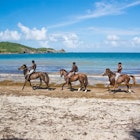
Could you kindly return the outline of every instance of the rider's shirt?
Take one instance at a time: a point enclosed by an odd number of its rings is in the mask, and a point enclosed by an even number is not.
[[[78,67],[75,65],[73,65],[71,72],[78,72]]]
[[[35,72],[36,68],[36,64],[34,63],[31,67],[31,68],[28,74],[30,75],[31,74],[34,72]]]
[[[120,66],[119,64],[117,71],[115,78],[115,81],[118,79],[121,74],[122,68],[121,64]]]

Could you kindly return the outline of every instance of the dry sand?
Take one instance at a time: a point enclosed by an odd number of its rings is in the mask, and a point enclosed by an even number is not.
[[[34,90],[30,87],[26,86],[24,90],[21,90],[23,83],[17,83],[10,81],[5,81],[0,83],[0,139],[7,140],[136,140],[140,139],[140,87],[138,86],[133,87],[132,89],[135,93],[126,93],[124,90],[124,87],[121,87],[123,90],[118,90],[115,94],[108,92],[106,88],[102,87],[90,86],[87,93],[81,91],[77,93],[77,86],[74,86],[75,90],[71,91],[66,87],[62,92],[60,85],[50,85],[50,89],[48,90],[44,88]]]

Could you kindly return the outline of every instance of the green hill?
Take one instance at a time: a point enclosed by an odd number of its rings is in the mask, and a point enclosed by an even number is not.
[[[64,52],[66,51],[62,49],[62,50],[57,51],[52,48],[37,48],[39,49],[29,47],[21,44],[9,42],[0,42],[0,53],[5,53],[3,54],[10,53],[51,53],[60,52]]]

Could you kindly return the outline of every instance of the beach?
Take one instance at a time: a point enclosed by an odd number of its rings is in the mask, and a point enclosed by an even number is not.
[[[139,53],[67,53],[62,54],[6,54],[0,55],[0,129],[0,140],[110,140],[138,140],[140,137],[140,84],[140,76],[139,67],[140,57]],[[110,68],[114,72],[116,69],[117,63],[121,61],[123,64],[123,73],[134,75],[136,79],[136,85],[132,85],[132,80],[130,81],[131,87],[131,93],[126,92],[126,88],[123,84],[114,92],[108,91],[107,86],[109,84],[108,77],[102,75],[106,68]],[[62,91],[62,85],[64,82],[64,77],[60,77],[59,70],[63,68],[70,71],[72,62],[76,62],[79,68],[79,73],[85,73],[88,77],[88,81],[87,92],[81,91],[77,92],[80,86],[78,81],[72,83],[73,88],[71,92],[67,85],[66,85]],[[37,71],[46,72],[48,73],[50,79],[49,88],[46,88],[44,82],[40,88],[38,87],[39,83],[38,79],[32,81],[32,86],[37,87],[35,90],[27,83],[23,91],[22,89],[24,82],[24,77],[23,72],[18,70],[21,65],[26,64],[30,66],[32,60],[35,60],[37,64]]]
[[[61,86],[64,81],[65,80],[58,75],[50,75],[50,84],[49,89],[46,89],[43,84],[41,88],[34,90],[27,84],[22,92],[22,88],[24,80],[23,75],[17,75],[16,79],[14,75],[6,74],[4,75],[0,75],[1,79],[0,84],[0,96],[1,100],[0,105],[0,139],[7,140],[96,140],[109,140],[138,140],[140,137],[140,92],[139,94],[140,89],[139,85],[132,86],[132,93],[126,93],[125,90],[127,88],[122,85],[119,90],[115,93],[109,92],[106,87],[107,80],[103,85],[95,80],[95,84],[92,85],[92,80],[94,81],[91,77],[90,84],[88,87],[88,92],[78,91],[79,83],[73,83],[73,92],[67,86],[61,91]],[[32,82],[34,85],[38,84],[38,80]],[[95,79],[99,77],[97,77],[91,76]],[[108,77],[103,77],[106,79]]]

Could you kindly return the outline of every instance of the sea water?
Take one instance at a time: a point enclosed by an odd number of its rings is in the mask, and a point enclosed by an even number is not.
[[[37,70],[35,71],[41,71],[50,73],[54,73],[59,72],[60,69],[63,68],[70,72],[72,65],[73,62],[77,62],[76,63],[79,69],[79,72],[82,72],[88,74],[100,74],[104,72],[106,68],[110,68],[112,71],[116,71],[118,62],[121,62],[123,68],[122,72],[128,74],[140,74],[140,53],[47,53],[45,54],[0,54],[0,73],[17,74],[21,73],[17,68],[24,64],[28,65],[26,66],[31,66],[32,64],[32,60],[36,60],[35,61],[37,65]]]
[[[36,71],[48,72],[50,79],[50,83],[59,83],[64,82],[62,77],[60,77],[59,70],[63,68],[70,72],[72,65],[75,61],[79,69],[79,72],[87,74],[89,84],[92,85],[99,83],[108,84],[108,77],[106,76],[102,76],[102,75],[106,68],[110,68],[111,70],[115,72],[117,70],[117,66],[118,62],[121,62],[123,68],[122,73],[135,75],[136,79],[136,83],[140,83],[140,53],[47,53],[43,54],[0,54],[0,81],[7,80],[11,80],[24,81],[24,79],[22,71],[17,70],[21,65],[26,64],[28,67],[32,65],[32,60],[36,61],[37,67]]]

